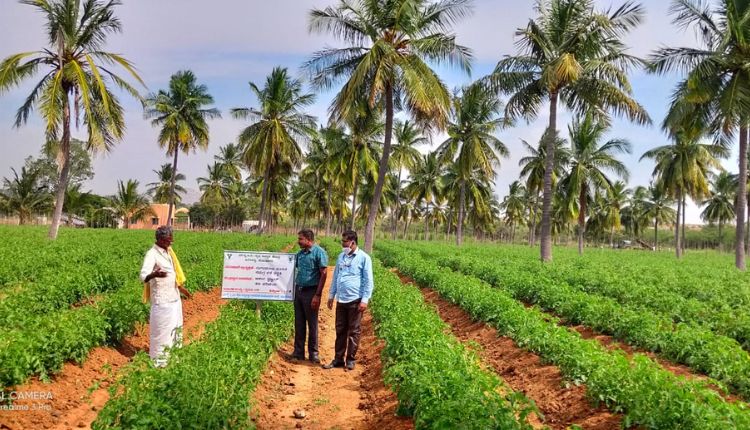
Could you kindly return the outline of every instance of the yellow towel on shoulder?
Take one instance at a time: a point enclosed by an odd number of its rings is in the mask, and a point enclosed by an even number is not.
[[[172,260],[173,266],[175,270],[176,280],[176,285],[183,287],[186,281],[186,277],[179,261],[175,253],[171,247],[169,247],[168,252]],[[142,296],[143,303],[148,303],[150,299],[150,282],[144,282],[143,298]]]

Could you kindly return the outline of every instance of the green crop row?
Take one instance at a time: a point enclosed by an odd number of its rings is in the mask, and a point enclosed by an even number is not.
[[[475,353],[467,349],[454,337],[446,333],[446,326],[431,306],[427,305],[418,290],[410,286],[402,285],[397,277],[383,268],[379,261],[373,260],[375,287],[369,308],[373,316],[377,336],[385,341],[382,356],[385,382],[396,392],[399,400],[399,413],[413,417],[416,429],[531,429],[526,419],[529,414],[537,413],[536,408],[522,393],[514,392],[494,374],[482,369]],[[336,257],[339,246],[327,240],[325,244],[332,258]]]
[[[750,357],[735,340],[715,334],[709,330],[685,324],[673,324],[669,318],[657,315],[645,310],[624,307],[612,299],[584,293],[562,282],[552,280],[540,274],[522,270],[482,259],[441,254],[425,248],[426,254],[436,259],[438,264],[477,278],[505,291],[516,299],[529,304],[535,304],[573,323],[585,325],[597,331],[607,334],[632,345],[655,352],[670,360],[684,364],[725,384],[745,399],[750,399]]]
[[[137,279],[140,261],[132,271],[132,279],[122,288],[104,295],[93,304],[65,309],[28,319],[23,326],[0,332],[0,386],[7,387],[22,383],[31,375],[38,374],[43,380],[60,370],[66,361],[82,362],[93,347],[105,344],[115,344],[124,336],[132,331],[136,323],[146,321],[149,307],[141,302],[142,283]],[[245,235],[221,235],[201,234],[196,242],[184,250],[183,264],[188,278],[187,288],[192,291],[206,290],[221,284],[224,249],[260,250],[264,249],[277,250],[290,243],[291,238],[281,237],[268,238]]]
[[[92,429],[211,429],[252,428],[249,397],[260,377],[270,355],[290,334],[293,311],[289,304],[269,303],[264,306],[261,318],[256,317],[253,303],[234,301],[223,308],[219,318],[208,325],[201,339],[181,348],[173,350],[169,365],[164,369],[154,368],[146,354],[138,354],[131,366],[110,390],[112,397],[102,409],[93,425]]]
[[[718,334],[736,339],[746,350],[750,348],[750,280],[746,274],[734,271],[728,279],[728,270],[709,255],[690,255],[690,261],[663,261],[664,256],[660,254],[629,252],[619,254],[611,252],[572,257],[564,253],[550,265],[541,265],[536,255],[528,255],[528,249],[468,247],[463,252],[477,259],[488,259],[508,266],[535,273],[566,283],[584,292],[612,298],[624,305],[643,307],[667,316],[677,323],[683,322],[703,326]]]
[[[586,383],[588,396],[595,402],[602,402],[615,412],[623,412],[625,416],[624,425],[658,429],[709,429],[750,428],[750,412],[744,403],[729,403],[703,382],[690,381],[671,373],[641,354],[635,354],[629,359],[623,351],[609,351],[595,340],[585,340],[576,332],[548,321],[548,316],[539,310],[525,307],[503,290],[495,288],[476,278],[460,274],[392,245],[379,243],[378,254],[386,264],[396,267],[420,284],[434,289],[445,298],[463,308],[476,320],[488,322],[501,333],[513,339],[518,345],[539,355],[546,361],[558,366],[564,376],[575,383]]]

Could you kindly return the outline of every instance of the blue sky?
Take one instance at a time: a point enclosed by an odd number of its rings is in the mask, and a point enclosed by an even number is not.
[[[235,140],[245,124],[228,116],[229,108],[255,105],[247,86],[249,80],[261,84],[274,66],[288,67],[294,74],[299,74],[299,67],[312,52],[326,45],[335,46],[336,41],[326,36],[307,34],[307,13],[312,8],[333,4],[333,0],[278,0],[271,2],[239,0],[216,0],[210,3],[199,0],[161,0],[157,1],[129,1],[117,9],[125,32],[111,37],[108,50],[121,53],[134,62],[148,86],[144,93],[165,87],[171,74],[182,69],[191,69],[208,87],[224,117],[211,122],[211,143],[208,151],[180,158],[180,169],[187,177],[187,188],[197,189],[195,179],[204,175],[219,147]],[[455,27],[459,42],[473,49],[475,58],[472,76],[441,67],[441,76],[452,89],[490,72],[501,56],[515,53],[513,33],[533,15],[533,2],[529,0],[474,0],[474,15]],[[95,178],[87,185],[95,192],[107,195],[114,192],[117,180],[133,178],[144,184],[154,180],[153,170],[168,160],[155,143],[157,132],[143,117],[140,104],[122,95],[126,108],[127,136],[112,152],[95,158]],[[637,161],[646,149],[669,143],[657,126],[663,117],[676,76],[658,77],[635,71],[630,75],[636,99],[645,106],[654,121],[654,126],[642,127],[620,120],[614,122],[610,137],[628,138],[633,146],[633,155],[622,157],[631,172],[630,185],[647,185],[651,177],[652,163]],[[25,156],[38,154],[43,140],[43,127],[37,116],[19,130],[13,127],[15,111],[29,92],[32,82],[27,83],[0,96],[0,177],[9,176],[11,167],[21,167]],[[31,8],[8,0],[0,19],[0,59],[16,52],[38,49],[45,44],[42,17]],[[695,44],[693,35],[679,30],[670,24],[667,1],[649,0],[642,2],[647,12],[645,23],[626,40],[633,54],[644,56],[660,45],[691,46]],[[498,135],[510,149],[511,157],[503,162],[496,181],[496,193],[500,198],[505,194],[509,184],[519,176],[518,159],[524,155],[520,147],[520,138],[536,144],[544,129],[547,118],[545,107],[537,120],[529,124],[521,122]],[[320,94],[310,112],[324,122],[332,93]],[[691,205],[687,214],[689,223],[700,223],[699,209]],[[570,117],[564,110],[559,119],[560,132],[565,134]],[[736,171],[736,150],[724,164],[729,171]],[[611,1],[597,1],[603,7],[610,7]],[[82,130],[74,132],[74,136],[86,138]]]

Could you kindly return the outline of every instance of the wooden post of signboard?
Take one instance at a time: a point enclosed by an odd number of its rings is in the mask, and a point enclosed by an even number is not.
[[[261,311],[263,302],[261,301],[256,301],[256,307],[255,312],[256,310],[256,315],[259,319],[261,316]]]

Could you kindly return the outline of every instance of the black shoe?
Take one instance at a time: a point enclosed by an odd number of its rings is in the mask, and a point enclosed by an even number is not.
[[[310,355],[309,361],[315,364],[320,364],[321,362],[319,357],[318,354],[314,354]]]
[[[343,368],[344,367],[344,363],[343,361],[333,360],[328,364],[321,366],[325,369],[339,368]]]
[[[284,357],[285,358],[289,361],[304,361],[305,359],[304,355],[300,355],[292,353],[293,354],[285,354]]]
[[[346,369],[350,371],[354,369],[355,367],[355,361],[347,361],[346,364]]]

